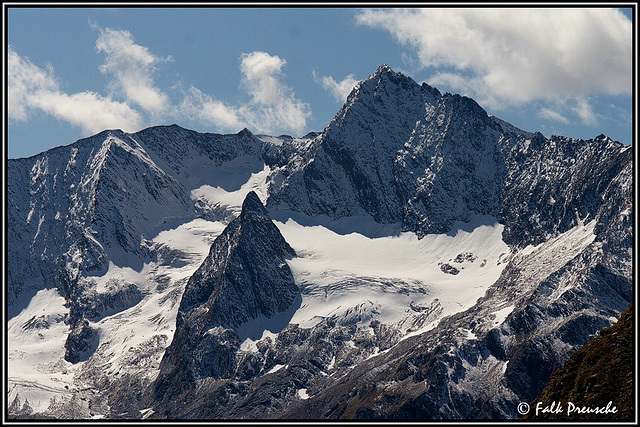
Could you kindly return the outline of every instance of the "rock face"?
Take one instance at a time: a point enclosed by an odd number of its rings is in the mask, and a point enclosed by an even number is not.
[[[237,328],[248,320],[263,315],[269,317],[290,307],[299,293],[286,262],[287,258],[295,256],[295,252],[284,239],[272,221],[255,192],[249,192],[242,205],[240,216],[229,224],[212,246],[209,255],[201,266],[191,277],[184,292],[178,313],[177,324],[178,328],[204,305],[209,310],[209,321],[216,325],[233,328]]]
[[[268,206],[288,205],[292,210],[312,215],[325,214],[334,219],[359,214],[370,214],[377,222],[390,223],[401,221],[405,230],[414,231],[419,234],[447,232],[454,221],[468,221],[471,213],[497,215],[499,208],[499,195],[505,169],[498,142],[499,128],[473,100],[456,95],[442,94],[436,89],[425,84],[420,85],[411,79],[383,65],[366,80],[356,86],[345,104],[325,130],[298,159],[294,156],[284,177],[272,190]]]
[[[12,250],[7,254],[11,265],[8,290],[8,301],[14,315],[18,313],[37,290],[54,286],[70,302],[69,322],[75,344],[69,343],[68,349],[93,347],[81,337],[92,336],[85,325],[87,318],[96,317],[95,307],[86,314],[87,304],[104,307],[103,296],[113,301],[113,295],[98,295],[86,277],[104,275],[110,264],[137,269],[156,256],[149,248],[151,238],[164,229],[202,215],[191,199],[190,190],[205,181],[230,189],[240,185],[256,168],[264,144],[246,130],[234,135],[199,134],[174,125],[147,129],[135,134],[127,134],[118,130],[106,131],[66,147],[59,147],[30,158],[9,161],[8,193],[14,208],[8,213],[10,226],[8,236]],[[116,299],[140,299],[139,291],[129,287],[123,295],[123,290],[113,290]],[[244,166],[241,172],[225,173],[225,167],[234,160]],[[70,351],[68,360],[80,360]]]
[[[205,419],[519,419],[518,403],[535,400],[564,361],[616,319],[633,299],[633,150],[602,135],[586,140],[526,132],[488,114],[473,100],[419,84],[384,65],[357,85],[325,131],[299,138],[256,136],[246,129],[234,135],[203,134],[174,126],[157,126],[132,134],[111,130],[29,158],[8,161],[8,298],[11,362],[20,365],[30,353],[22,347],[43,342],[58,349],[34,365],[48,382],[50,372],[74,372],[75,379],[100,396],[77,395],[48,383],[29,395],[31,380],[13,382],[11,412],[17,417],[103,415],[108,418]],[[415,250],[433,254],[433,265],[418,264],[419,276],[362,272],[362,266],[328,265],[325,260],[346,240],[365,244],[430,240],[436,243]],[[437,252],[455,238],[488,225],[504,227],[486,245],[501,248],[492,261],[462,245],[445,256]],[[452,311],[440,297],[459,293],[473,268],[482,297]],[[286,242],[303,234],[319,245],[305,252]],[[382,301],[402,302],[400,321],[387,313]],[[40,397],[53,390],[56,396],[68,392],[68,400],[49,403]],[[374,239],[357,226],[368,219],[374,221]],[[333,312],[307,306],[314,301],[335,305]],[[486,285],[480,276],[491,267],[497,272]]]
[[[235,355],[241,345],[237,329],[248,322],[261,317],[271,318],[278,313],[286,311],[299,298],[300,294],[286,261],[295,256],[295,252],[284,239],[272,221],[256,193],[250,191],[243,203],[240,216],[231,222],[213,244],[209,254],[198,270],[192,275],[187,284],[178,311],[175,335],[163,358],[156,387],[156,393],[164,393],[178,383],[182,387],[200,378],[226,378],[232,376],[237,369]]]
[[[632,152],[624,149],[617,143],[602,135],[590,140],[579,140],[557,136],[553,136],[549,139],[538,133],[528,138],[507,133],[502,138],[501,142],[508,174],[503,185],[500,217],[505,226],[505,241],[523,246],[527,244],[538,244],[559,233],[564,232],[573,227],[582,219],[589,220],[602,214],[602,209],[608,202],[604,194],[617,187],[620,174],[632,161]],[[614,209],[621,203],[626,205],[625,201],[616,199]]]

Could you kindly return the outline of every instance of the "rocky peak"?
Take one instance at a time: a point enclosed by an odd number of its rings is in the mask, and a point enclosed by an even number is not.
[[[380,65],[373,74],[374,76],[376,75],[380,75],[384,73],[388,73],[389,74],[393,73],[392,69],[386,64],[384,63]]]
[[[385,64],[381,64],[377,70],[366,79],[360,83],[361,93],[361,97],[372,94],[376,98],[383,93],[389,94],[394,93],[398,96],[407,96],[406,91],[421,93],[427,103],[433,103],[442,95],[439,91],[425,83],[421,85],[417,83],[411,78],[399,72],[395,72]]]
[[[255,192],[252,191],[247,194],[244,201],[243,201],[241,213],[241,217],[246,218],[250,216],[259,216],[268,219],[268,212]]]
[[[370,76],[356,86],[343,106],[305,157],[307,161],[299,163],[292,172],[283,177],[282,185],[271,190],[269,203],[271,207],[288,204],[290,208],[312,215],[325,214],[333,218],[370,213],[379,222],[396,222],[401,220],[404,195],[398,192],[394,166],[399,151],[410,136],[417,122],[425,117],[425,110],[433,107],[441,94],[427,86],[422,86],[403,74],[394,72],[387,65],[382,65]]]
[[[250,192],[245,198],[240,215],[230,223],[212,245],[208,256],[200,267],[189,280],[184,293],[178,315],[178,325],[184,320],[200,316],[198,308],[204,305],[217,308],[207,315],[209,321],[227,327],[237,327],[244,322],[261,314],[269,316],[286,309],[297,295],[297,290],[285,260],[290,257],[295,256],[295,252],[284,239],[275,225],[271,220],[264,206],[255,192]],[[282,279],[287,279],[285,289],[279,289]]]

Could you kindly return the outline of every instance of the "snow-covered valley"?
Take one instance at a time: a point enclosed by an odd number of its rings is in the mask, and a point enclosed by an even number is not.
[[[404,334],[416,334],[434,326],[443,317],[469,308],[499,276],[510,257],[511,251],[501,239],[502,227],[493,217],[479,217],[472,223],[459,223],[448,234],[428,235],[419,240],[413,232],[399,232],[399,224],[378,224],[369,217],[356,217],[336,221],[325,218],[306,218],[304,223],[325,221],[326,225],[302,225],[291,218],[275,223],[298,255],[289,264],[302,294],[302,302],[288,322],[309,329],[325,318],[336,318],[337,322],[367,328],[373,320],[397,328]],[[55,289],[40,290],[26,308],[9,322],[10,401],[27,402],[35,412],[43,412],[54,402],[72,398],[75,389],[92,387],[92,376],[120,377],[128,372],[154,379],[165,347],[171,342],[180,298],[187,280],[206,257],[211,244],[227,224],[198,218],[162,232],[151,239],[151,248],[159,254],[158,261],[145,264],[140,271],[110,263],[106,275],[84,277],[99,294],[133,283],[142,295],[142,300],[129,307],[103,312],[89,323],[98,333],[96,349],[90,359],[75,365],[64,360],[64,340],[70,329],[63,321],[68,312],[64,300]],[[193,199],[238,215],[245,195],[252,190],[265,194],[264,177],[270,172],[265,168],[237,190],[228,192],[218,187],[203,186],[192,191]],[[242,347],[252,349],[258,339],[255,330]],[[338,234],[335,230],[357,229],[375,238],[356,232]],[[265,326],[264,337],[276,335],[280,330],[268,330]],[[444,264],[455,268],[456,274],[443,268]]]

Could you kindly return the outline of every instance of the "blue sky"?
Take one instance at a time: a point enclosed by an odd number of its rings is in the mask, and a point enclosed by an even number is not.
[[[303,135],[311,131],[321,131],[338,111],[355,82],[368,77],[382,62],[420,82],[427,82],[442,91],[472,96],[486,111],[525,130],[588,139],[603,133],[628,145],[632,139],[632,30],[631,9],[499,9],[495,8],[465,9],[289,8],[212,7],[182,8],[171,7],[109,8],[101,5],[94,8],[47,7],[8,7],[6,18],[7,31],[8,158],[25,157],[114,127],[133,132],[149,126],[174,123],[202,132],[234,133],[246,127],[255,133]]]

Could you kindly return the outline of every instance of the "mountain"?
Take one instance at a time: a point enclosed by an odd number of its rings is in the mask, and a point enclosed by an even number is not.
[[[516,419],[520,402],[531,402],[546,387],[553,372],[604,328],[614,323],[633,298],[633,150],[603,135],[587,140],[525,132],[487,113],[471,98],[439,92],[383,65],[353,89],[344,106],[322,132],[312,132],[303,137],[255,135],[248,130],[228,135],[197,133],[175,125],[152,127],[133,134],[112,130],[24,159],[8,160],[8,308],[9,406],[12,417],[167,419]]]
[[[282,180],[273,188],[268,204],[280,209],[286,206],[292,210],[312,215],[325,214],[334,219],[361,214],[371,215],[377,222],[388,223],[402,222],[403,230],[424,234],[447,232],[455,220],[469,222],[471,213],[497,216],[499,209],[499,192],[505,169],[501,162],[497,126],[473,100],[455,95],[441,95],[438,90],[425,84],[419,85],[411,79],[382,64],[370,78],[358,84],[349,96],[345,104],[322,134],[316,138],[300,159],[293,157]]]
[[[335,219],[362,214],[371,215],[377,222],[388,223],[402,222],[402,230],[415,232],[418,236],[447,232],[455,221],[469,222],[473,214],[492,215],[506,226],[505,241],[520,247],[541,242],[578,224],[577,218],[595,215],[600,204],[598,196],[629,159],[631,152],[621,156],[621,146],[603,135],[588,141],[554,136],[548,140],[542,134],[525,132],[490,116],[472,99],[458,95],[444,94],[425,84],[419,85],[411,79],[383,65],[369,78],[356,86],[341,109],[326,129],[298,156],[294,155],[280,175],[276,174],[268,203],[271,208],[294,210],[313,216],[323,214]]]

